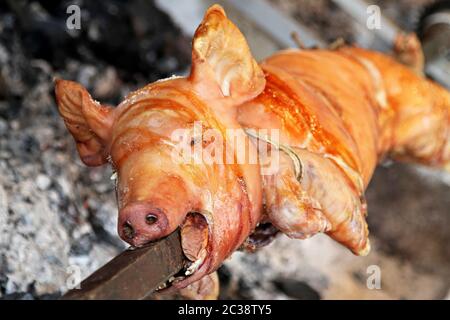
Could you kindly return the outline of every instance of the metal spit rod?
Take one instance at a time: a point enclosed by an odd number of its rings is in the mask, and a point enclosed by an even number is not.
[[[141,299],[145,299],[157,289],[159,285],[165,282],[172,276],[176,274],[183,268],[185,260],[182,251],[179,232],[175,232],[167,237],[149,245],[136,249],[128,249],[117,256],[86,279],[80,283],[80,289],[72,289],[63,296],[61,299],[82,300]]]

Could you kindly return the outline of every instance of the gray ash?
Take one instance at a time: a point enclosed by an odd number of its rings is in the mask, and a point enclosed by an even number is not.
[[[58,77],[79,81],[99,100],[116,105],[127,93],[152,81],[185,71],[190,59],[190,40],[184,37],[168,16],[157,8],[152,1],[66,1],[47,0],[43,1],[0,1],[0,299],[43,299],[56,297],[66,290],[71,274],[70,266],[78,266],[83,279],[125,247],[116,234],[117,210],[109,168],[87,168],[81,162],[75,150],[75,145],[58,114],[54,99],[53,77]],[[81,29],[69,33],[66,28],[67,6],[75,3],[81,7]]]

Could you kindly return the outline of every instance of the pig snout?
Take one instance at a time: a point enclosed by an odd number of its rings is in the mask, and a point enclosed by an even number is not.
[[[181,178],[173,176],[164,176],[158,179],[152,181],[148,176],[143,179],[134,179],[134,184],[128,186],[137,192],[131,191],[136,197],[132,197],[119,211],[118,232],[121,238],[133,246],[139,247],[149,242],[157,240],[168,235],[176,230],[184,221],[188,213],[197,207],[197,203]],[[138,194],[138,191],[146,191],[142,194]]]
[[[144,202],[139,202],[137,203],[133,203],[127,206],[120,211],[120,218],[118,228],[119,234],[122,239],[132,245],[137,247],[151,241],[156,240],[167,235],[171,232],[167,215],[161,208],[157,208],[153,204]]]

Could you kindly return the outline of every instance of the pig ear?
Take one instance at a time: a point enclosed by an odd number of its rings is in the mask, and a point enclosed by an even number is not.
[[[197,86],[197,90],[203,95],[212,95],[217,94],[223,97],[231,97],[235,103],[241,103],[254,97],[260,93],[264,88],[265,84],[265,79],[264,74],[252,56],[247,43],[244,37],[237,27],[227,18],[223,8],[218,5],[214,5],[207,10],[201,25],[197,28],[192,45],[192,69],[190,77],[191,81]]]
[[[82,161],[89,166],[98,166],[107,162],[108,151],[106,149],[110,136],[113,120],[112,109],[101,105],[92,98],[84,87],[75,82],[63,80],[55,80],[55,91],[58,108],[60,113],[63,118],[67,128],[74,138],[77,144],[77,148]]]

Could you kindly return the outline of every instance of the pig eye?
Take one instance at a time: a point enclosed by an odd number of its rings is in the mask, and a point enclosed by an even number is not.
[[[145,218],[147,224],[150,225],[154,224],[157,220],[157,217],[156,216],[152,214],[148,214]]]
[[[191,142],[190,140],[190,145],[193,146],[200,141],[201,141],[201,137],[192,137]]]

